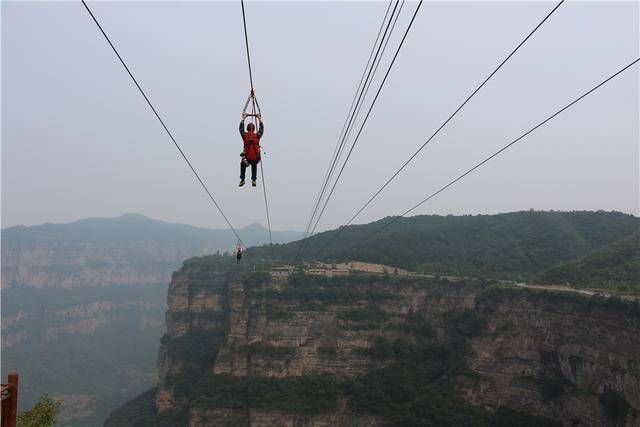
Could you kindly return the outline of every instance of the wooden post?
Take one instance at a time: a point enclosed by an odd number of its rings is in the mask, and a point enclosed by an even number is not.
[[[8,386],[9,384],[8,396],[2,402],[1,427],[16,427],[17,411],[18,393],[19,375],[16,373],[10,373],[8,376]]]
[[[1,427],[7,427],[7,417],[6,417],[8,410],[8,397],[3,399],[2,399],[1,403],[0,416],[0,423]]]
[[[9,423],[8,427],[15,427],[17,418],[18,399],[19,381],[19,375],[16,373],[10,373],[8,376],[8,382],[11,386],[11,393],[8,417],[9,419]]]

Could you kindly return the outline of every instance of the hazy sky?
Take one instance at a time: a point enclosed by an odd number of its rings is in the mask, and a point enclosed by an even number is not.
[[[68,221],[89,216],[115,216],[129,211],[160,219],[218,228],[226,226],[160,126],[80,2],[3,2],[2,6],[2,226]],[[274,229],[303,229],[387,4],[383,2],[247,2],[246,7],[256,89],[265,115],[264,164]],[[235,226],[265,221],[261,188],[238,188],[240,139],[236,128],[249,87],[239,2],[91,2],[90,6]],[[356,222],[365,222],[402,212],[578,95],[639,56],[639,2],[568,2],[564,4],[548,21]],[[332,228],[346,221],[555,5],[547,2],[425,2],[319,227]],[[639,69],[637,65],[451,189],[421,207],[416,213],[491,213],[527,209],[591,209],[618,210],[639,214]],[[389,47],[386,65],[417,3],[407,2]]]

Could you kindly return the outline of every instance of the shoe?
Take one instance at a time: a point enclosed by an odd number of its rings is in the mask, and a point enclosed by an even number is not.
[[[256,180],[252,180],[252,187],[256,187]]]
[[[241,179],[239,184],[239,188],[240,187],[244,186],[245,182],[245,180],[243,179]]]

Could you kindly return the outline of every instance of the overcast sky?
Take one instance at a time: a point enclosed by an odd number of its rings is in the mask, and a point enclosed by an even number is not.
[[[116,216],[126,212],[137,212],[159,219],[217,228],[227,227],[134,86],[80,2],[3,2],[2,6],[2,226],[70,221],[87,216]],[[273,228],[303,230],[385,9],[387,2],[247,2],[246,8],[256,90],[265,116],[264,163]],[[237,227],[265,220],[261,188],[238,188],[240,139],[236,128],[249,87],[239,2],[90,2],[90,6],[232,222]],[[566,2],[356,222],[365,222],[400,213],[536,123],[639,56],[639,2]],[[555,5],[547,2],[424,2],[319,228],[333,228],[346,221]],[[587,210],[616,210],[639,214],[639,69],[637,65],[414,213],[448,214],[493,213],[527,209]],[[380,77],[417,4],[407,1],[380,71]]]

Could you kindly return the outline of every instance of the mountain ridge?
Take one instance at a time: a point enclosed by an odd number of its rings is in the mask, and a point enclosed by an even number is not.
[[[537,283],[558,284],[568,284],[579,287],[595,287],[615,290],[640,292],[640,231],[631,235],[608,244],[598,249],[592,253],[580,259],[554,266],[534,278]]]
[[[155,219],[138,213],[126,213],[116,217],[90,217],[64,223],[46,223],[27,226],[23,225],[18,225],[2,228],[1,232],[4,238],[18,238],[27,240],[41,238],[51,239],[55,238],[78,239],[82,238],[94,241],[107,241],[145,237],[159,238],[163,236],[159,234],[161,227],[163,232],[170,235],[163,238],[167,241],[181,233],[185,234],[182,238],[194,238],[198,239],[213,238],[235,238],[233,231],[229,229],[215,229]],[[256,244],[267,243],[262,237],[268,235],[268,229],[259,223],[252,223],[237,229],[243,239]],[[291,240],[293,238],[301,237],[304,233],[293,230],[271,230],[275,241]],[[246,238],[242,236],[243,232],[252,234]],[[137,234],[130,235],[131,231],[138,231]],[[254,235],[259,234],[260,240]],[[135,227],[142,228],[139,230],[135,230]]]
[[[318,260],[328,262],[341,262],[347,260],[355,260],[396,266],[401,268],[425,273],[526,280],[555,265],[585,256],[598,248],[632,234],[640,228],[640,218],[619,212],[591,211],[533,211],[529,210],[491,215],[468,215],[458,216],[422,215],[399,219],[392,225],[378,233],[373,234],[389,221],[389,217],[367,224],[350,226],[317,234],[310,238],[302,260]],[[274,245],[273,252],[276,259],[287,261],[296,260],[300,242],[292,242],[284,245]],[[247,255],[268,258],[271,254],[264,248],[249,248]],[[366,237],[366,244],[361,244]]]

